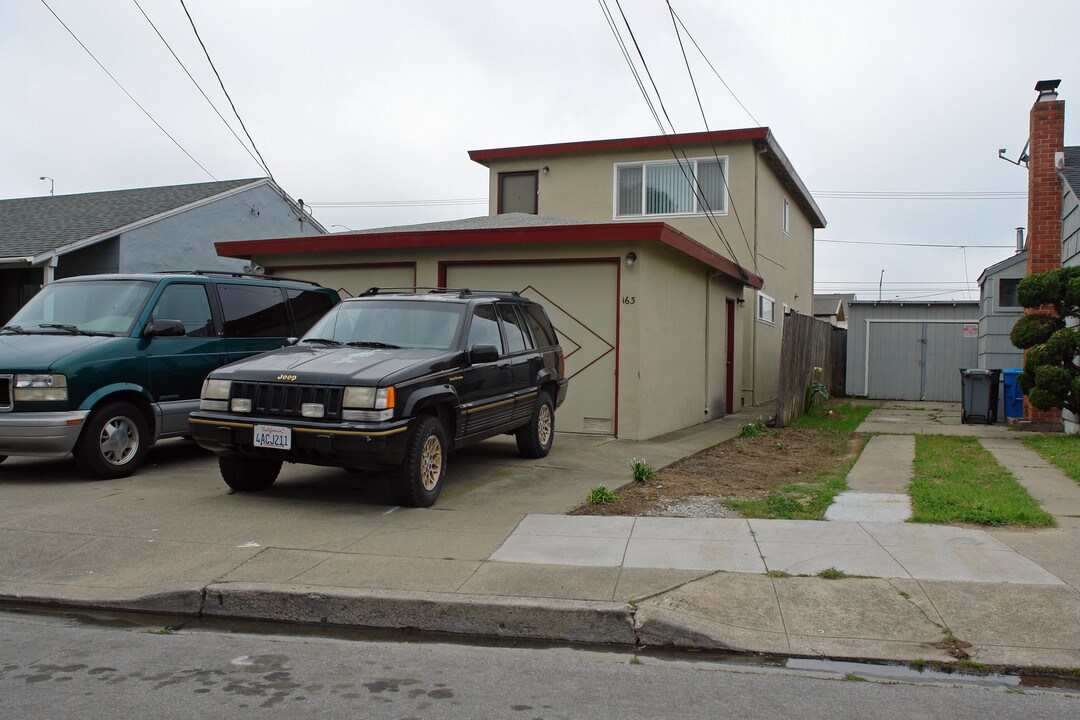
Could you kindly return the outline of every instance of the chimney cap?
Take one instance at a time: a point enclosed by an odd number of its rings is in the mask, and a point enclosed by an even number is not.
[[[1036,83],[1035,90],[1041,93],[1048,92],[1055,92],[1061,82],[1060,78],[1051,80],[1043,80]]]

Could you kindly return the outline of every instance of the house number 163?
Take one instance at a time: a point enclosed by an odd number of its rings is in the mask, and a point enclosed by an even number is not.
[[[636,296],[625,296],[621,299],[623,304],[636,304]]]

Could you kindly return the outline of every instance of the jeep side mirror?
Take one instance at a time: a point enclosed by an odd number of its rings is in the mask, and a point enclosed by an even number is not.
[[[472,347],[469,352],[470,361],[473,363],[484,363],[496,361],[500,355],[499,351],[494,345],[486,344],[477,344]]]
[[[186,335],[186,329],[182,321],[171,319],[157,319],[148,324],[143,331],[144,338],[151,338],[160,336],[165,337],[178,337]]]
[[[299,341],[299,337],[287,337],[284,342],[283,347],[295,346]]]

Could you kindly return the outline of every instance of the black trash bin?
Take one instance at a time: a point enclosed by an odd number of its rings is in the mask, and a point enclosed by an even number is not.
[[[1000,375],[1000,370],[973,368],[961,369],[962,387],[962,408],[961,419],[962,423],[992,424],[997,422],[997,412]]]

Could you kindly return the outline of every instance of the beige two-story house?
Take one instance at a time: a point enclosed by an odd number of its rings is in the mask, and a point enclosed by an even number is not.
[[[321,238],[218,243],[219,254],[248,259],[273,272],[315,280],[355,295],[372,286],[432,286],[517,291],[544,304],[560,335],[571,389],[556,418],[559,430],[641,439],[654,437],[776,398],[784,310],[811,314],[813,294],[813,232],[826,224],[823,215],[767,127],[742,130],[470,151],[470,158],[490,169],[490,215],[466,220],[335,234]]]

